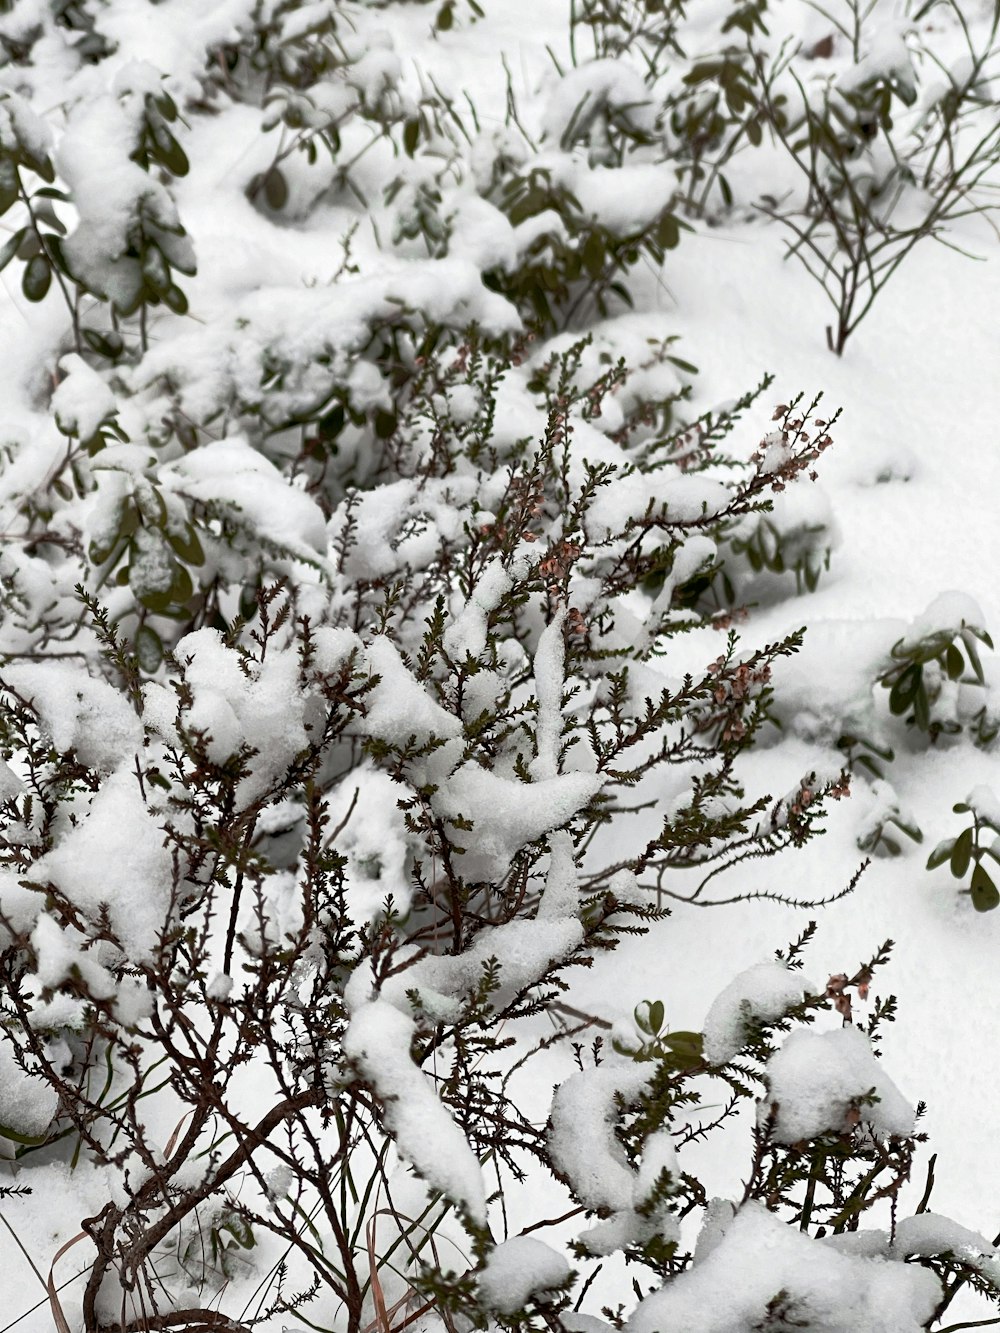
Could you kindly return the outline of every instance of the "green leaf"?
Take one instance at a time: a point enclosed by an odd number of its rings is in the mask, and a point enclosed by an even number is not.
[[[47,1133],[40,1136],[33,1136],[5,1125],[0,1124],[0,1137],[19,1144],[30,1146],[39,1146],[47,1142]]]
[[[317,433],[324,442],[331,442],[337,439],[344,427],[346,419],[345,407],[341,404],[336,404],[317,421]]]
[[[43,254],[39,253],[32,258],[27,265],[22,276],[22,290],[25,296],[29,301],[38,302],[42,301],[50,288],[52,276],[52,270],[48,260]]]
[[[889,702],[891,712],[897,716],[906,713],[913,703],[922,680],[922,666],[914,663],[905,669],[891,686]]]
[[[55,179],[55,172],[49,157],[36,158],[30,152],[26,151],[22,144],[20,156],[25,165],[49,184],[53,183]]]
[[[983,912],[995,909],[1000,903],[1000,894],[989,875],[981,865],[977,864],[973,870],[970,890],[975,911]]]
[[[95,353],[108,359],[114,359],[121,355],[124,345],[120,335],[113,331],[106,334],[101,333],[95,330],[84,328],[81,332],[85,340]]]
[[[395,413],[378,407],[374,414],[374,423],[375,433],[378,439],[383,440],[390,439],[397,427],[397,418]]]
[[[183,177],[189,172],[189,161],[184,151],[174,136],[164,126],[160,126],[154,133],[157,161],[175,177]]]
[[[282,210],[288,202],[289,194],[287,182],[283,173],[276,167],[272,167],[264,177],[263,184],[265,198],[269,206],[276,211]]]
[[[413,157],[419,142],[421,126],[419,117],[411,117],[405,122],[403,132],[403,147],[408,157]]]
[[[0,177],[0,216],[6,213],[18,200],[20,196],[18,176],[12,171],[9,176]]]
[[[182,606],[190,600],[194,593],[194,587],[190,574],[184,565],[178,564],[175,569],[173,581],[170,590],[170,601],[178,606]]]
[[[964,661],[960,651],[954,643],[950,643],[946,649],[945,658],[945,668],[949,679],[953,681],[960,679],[964,669]]]
[[[596,278],[600,276],[605,266],[606,254],[605,244],[599,232],[595,230],[588,233],[581,252],[581,258],[585,269],[592,278]]]
[[[172,122],[176,120],[178,114],[176,105],[170,95],[163,91],[154,98],[155,104],[160,113],[168,122]]]
[[[46,247],[53,265],[60,273],[67,277],[74,278],[65,255],[62,239],[54,234],[46,235]],[[101,299],[105,299],[103,295],[91,288],[90,290]]]
[[[964,878],[969,866],[972,854],[974,833],[972,828],[963,831],[955,840],[950,855],[950,864],[951,872],[955,878]]]
[[[0,270],[6,267],[14,257],[18,250],[27,232],[27,228],[22,228],[14,233],[4,244],[0,251]]]
[[[687,1031],[676,1031],[661,1038],[662,1043],[668,1047],[676,1054],[681,1056],[690,1057],[693,1063],[703,1059],[703,1034],[699,1032]]]
[[[454,10],[451,0],[446,0],[437,16],[435,27],[440,31],[448,31],[453,27],[454,21]]]
[[[141,266],[142,273],[148,287],[158,296],[162,296],[171,283],[170,268],[160,247],[154,241],[148,241],[142,253]]]
[[[188,313],[189,305],[184,293],[176,284],[172,283],[162,292],[162,298],[164,302],[175,314],[184,315]]]
[[[659,1032],[663,1025],[665,1014],[663,1002],[658,1000],[648,1004],[648,1019],[652,1032],[655,1034]]]
[[[754,147],[759,147],[763,139],[763,134],[761,125],[758,119],[754,116],[747,120],[745,127],[748,139]]]
[[[655,239],[664,250],[671,250],[677,247],[680,241],[680,228],[677,218],[670,214],[665,214],[658,222],[655,234]]]
[[[190,523],[186,523],[183,533],[167,532],[167,539],[176,554],[189,564],[198,567],[204,564],[205,558],[203,548],[196,530]]]
[[[163,643],[158,634],[148,625],[144,624],[137,631],[135,641],[135,651],[141,670],[147,674],[153,674],[159,667],[163,659],[164,653]]]

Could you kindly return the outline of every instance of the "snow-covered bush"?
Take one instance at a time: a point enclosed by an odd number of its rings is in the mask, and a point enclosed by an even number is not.
[[[876,700],[912,706],[921,740],[947,737],[946,705],[986,742],[994,720],[978,694],[981,617],[876,629],[861,701],[774,690],[803,636],[743,648],[731,630],[753,576],[791,571],[811,590],[836,540],[836,522],[810,479],[836,421],[795,399],[760,413],[769,378],[726,408],[685,412],[693,372],[670,327],[609,319],[690,228],[735,199],[728,177],[739,149],[764,143],[750,46],[765,35],[763,3],[720,5],[697,23],[682,5],[588,0],[571,12],[570,57],[519,98],[508,69],[506,115],[480,119],[474,99],[409,59],[419,20],[443,41],[460,9],[448,0],[424,11],[353,0],[160,0],[33,0],[0,13],[0,205],[27,301],[25,337],[8,369],[0,462],[0,1134],[6,1155],[1,1195],[26,1223],[58,1333],[308,1327],[359,1333],[397,1328],[599,1330],[931,1328],[964,1282],[993,1293],[997,1260],[981,1237],[925,1213],[900,1221],[898,1200],[916,1150],[915,1112],[876,1060],[874,1042],[894,1003],[877,999],[867,1028],[853,1026],[850,991],[866,996],[877,963],[812,988],[797,969],[800,946],[739,976],[712,1005],[701,1032],[672,1030],[661,1001],[585,1051],[540,1112],[522,1099],[521,1071],[602,1020],[562,1003],[575,972],[628,936],[662,927],[666,903],[823,902],[854,886],[743,888],[739,868],[809,841],[859,745],[885,752]],[[743,761],[772,720],[815,742],[794,784],[773,796],[748,782]],[[748,1147],[745,1183],[711,1199],[693,1157],[701,1141],[743,1133]],[[541,1240],[533,1193],[541,1180],[568,1205],[560,1240]],[[606,1307],[590,1285],[606,1261],[617,1301],[637,1266],[634,1307]],[[879,844],[904,813],[881,789],[867,835]],[[960,639],[978,682],[943,682]],[[681,668],[681,638],[712,649]],[[578,1022],[539,1036],[544,1015]]]
[[[794,642],[739,656],[734,638],[700,678],[669,681],[650,665],[697,616],[673,592],[712,558],[720,532],[811,466],[821,449],[804,422],[783,455],[715,469],[710,446],[683,470],[671,462],[690,434],[652,437],[611,409],[629,379],[621,365],[589,379],[587,342],[522,365],[472,339],[417,364],[363,487],[296,489],[242,438],[203,444],[158,470],[156,488],[135,469],[119,473],[136,498],[123,542],[146,530],[168,534],[174,496],[196,501],[179,557],[210,571],[217,598],[177,613],[173,585],[160,599],[130,584],[116,622],[84,586],[56,629],[27,588],[7,626],[2,749],[4,759],[3,1036],[39,1096],[10,1130],[22,1165],[70,1153],[78,1175],[108,1182],[82,1314],[88,1326],[105,1326],[134,1281],[180,1272],[174,1299],[198,1301],[231,1270],[245,1242],[269,1232],[309,1262],[328,1318],[339,1303],[358,1319],[374,1290],[351,1237],[370,1222],[368,1207],[323,1184],[380,1172],[389,1139],[438,1200],[459,1210],[481,1259],[488,1253],[483,1161],[517,1175],[523,1155],[548,1162],[547,1149],[497,1079],[510,1025],[539,1011],[565,984],[562,973],[658,918],[649,889],[686,866],[711,879],[732,860],[803,843],[839,777],[808,774],[786,799],[744,799],[733,765],[762,722],[770,667]],[[230,485],[237,523],[260,526],[311,504],[319,551],[289,562],[285,581],[256,591],[252,547],[199,515],[198,496],[217,507]],[[629,838],[627,789],[670,766],[686,791],[654,837]],[[213,1240],[214,1267],[191,1259],[191,1225],[232,1241]],[[442,1301],[467,1299],[470,1285],[414,1273]],[[76,647],[81,665],[45,659],[47,638]],[[83,436],[89,399],[64,393]],[[99,588],[111,554],[82,575]],[[216,627],[226,598],[245,613]],[[138,446],[105,444],[94,462]],[[638,591],[655,571],[661,578],[655,597]]]
[[[962,0],[935,0],[931,4],[906,5],[890,15],[882,7],[848,0],[820,11],[827,31],[811,45],[756,51],[758,111],[797,170],[801,188],[761,199],[761,206],[793,233],[788,249],[823,290],[836,315],[826,331],[828,347],[839,356],[885,286],[920,240],[930,236],[948,243],[949,231],[973,214],[987,215],[995,207],[990,180],[1000,160],[1000,126],[991,108],[991,81],[995,74],[1000,18],[994,5],[970,14]],[[955,33],[963,54],[946,66],[935,53],[942,25]]]

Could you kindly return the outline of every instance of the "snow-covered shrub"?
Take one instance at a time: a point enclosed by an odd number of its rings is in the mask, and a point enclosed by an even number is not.
[[[9,369],[0,462],[0,1134],[9,1207],[38,1210],[49,1269],[80,1257],[77,1284],[45,1283],[50,1317],[60,1332],[131,1333],[159,1327],[347,1330],[517,1327],[581,1333],[616,1327],[879,1329],[929,1326],[962,1281],[993,1290],[995,1257],[980,1237],[924,1215],[898,1223],[898,1196],[917,1144],[911,1108],[875,1060],[872,1040],[893,1004],[878,1000],[871,1030],[851,1027],[849,990],[866,995],[874,964],[810,988],[789,955],[745,973],[720,995],[700,1032],[674,1032],[657,1000],[636,1012],[637,1032],[592,1045],[541,1112],[521,1099],[520,1071],[594,1022],[560,1002],[576,969],[665,917],[664,902],[803,901],[781,884],[751,891],[721,872],[805,844],[847,785],[837,741],[777,797],[746,788],[743,754],[782,707],[773,683],[801,635],[745,650],[732,633],[746,526],[770,521],[807,586],[833,537],[828,513],[784,499],[829,445],[828,422],[793,401],[748,441],[768,380],[730,407],[678,422],[690,373],[669,326],[614,321],[542,344],[536,336],[610,311],[710,207],[740,146],[762,139],[746,38],[762,35],[764,5],[721,5],[699,29],[681,6],[596,0],[578,11],[597,44],[490,117],[411,59],[399,14],[359,0],[35,1],[0,13],[0,188],[30,309],[23,355]],[[701,1139],[739,1133],[738,1107],[749,1110],[747,1175],[730,1200],[711,1200],[692,1158]],[[588,1293],[597,1264],[622,1260],[643,1273],[631,1316]],[[544,1174],[571,1211],[559,1250],[536,1235],[548,1213],[514,1224]],[[697,668],[676,666],[677,636],[714,643]],[[866,684],[896,668],[894,626]],[[859,1234],[858,1219],[884,1203],[888,1230]],[[576,1017],[582,1026],[538,1036],[543,1015]]]
[[[602,370],[589,340],[533,359],[475,334],[413,361],[377,450],[318,464],[307,488],[290,485],[300,456],[271,461],[244,436],[204,442],[161,462],[149,446],[103,439],[110,414],[105,382],[74,355],[52,406],[81,441],[97,485],[64,502],[63,533],[106,502],[100,463],[117,483],[104,545],[82,567],[80,601],[56,601],[24,560],[4,633],[2,970],[3,1039],[38,1095],[11,1126],[17,1163],[41,1175],[72,1159],[75,1180],[106,1191],[82,1313],[88,1326],[107,1325],[134,1279],[163,1280],[179,1305],[204,1306],[217,1288],[290,1245],[304,1269],[273,1305],[275,1315],[311,1282],[327,1327],[342,1306],[359,1320],[377,1290],[356,1238],[372,1221],[371,1187],[353,1200],[347,1180],[380,1180],[389,1143],[426,1183],[425,1207],[458,1212],[481,1262],[488,1257],[486,1159],[508,1180],[549,1152],[499,1078],[512,1032],[565,987],[564,973],[657,919],[654,892],[698,894],[729,862],[804,843],[840,777],[808,774],[786,798],[745,797],[733,766],[763,722],[771,663],[794,649],[793,639],[741,656],[734,637],[699,677],[673,680],[654,667],[674,635],[703,620],[682,592],[733,524],[811,468],[822,449],[806,421],[779,456],[714,464],[712,440],[736,427],[731,413],[667,436],[651,429],[664,405],[631,392],[623,365]],[[678,793],[658,832],[629,835],[630,788],[670,769]],[[468,1305],[475,1282],[424,1270],[421,1245],[405,1280],[441,1302]],[[636,1203],[650,1250],[666,1263],[655,1178]],[[101,606],[106,568],[126,568],[114,611]],[[285,580],[261,588],[260,550],[269,551]],[[44,660],[49,641],[79,653],[78,665]],[[212,598],[174,590],[189,567]],[[78,541],[66,545],[62,578],[85,558]],[[151,583],[157,540],[171,580]]]
[[[771,52],[756,48],[758,112],[798,171],[801,189],[761,199],[761,207],[791,230],[788,250],[822,288],[836,315],[826,331],[828,347],[839,356],[890,278],[922,238],[948,239],[949,228],[975,212],[986,215],[995,207],[988,182],[1000,158],[1000,127],[992,113],[990,86],[999,49],[1000,17],[993,6],[969,19],[960,0],[939,0],[890,15],[856,0],[821,11],[830,28],[816,44]],[[934,49],[941,26],[954,30],[964,54],[949,66],[943,66]]]
[[[879,684],[889,690],[889,710],[929,736],[932,741],[942,734],[953,734],[962,730],[963,721],[968,721],[968,701],[961,698],[962,687],[984,689],[986,682],[977,646],[979,642],[993,649],[992,639],[982,624],[982,612],[973,600],[960,594],[948,593],[937,598],[890,651],[894,664],[880,675]],[[968,680],[966,658],[973,677]],[[983,704],[976,714],[977,718],[987,705]],[[981,739],[988,742],[989,734],[982,734]]]
[[[794,642],[739,656],[735,638],[700,677],[672,681],[653,665],[698,616],[683,589],[743,515],[810,469],[822,450],[808,422],[743,466],[713,462],[713,441],[737,429],[730,413],[665,438],[613,406],[630,381],[620,365],[590,379],[588,342],[519,363],[474,338],[415,366],[393,427],[361,486],[328,493],[326,576],[300,560],[224,628],[205,617],[176,623],[162,665],[144,668],[94,596],[63,626],[83,662],[36,661],[47,640],[11,626],[3,670],[0,1034],[30,1093],[0,1106],[15,1165],[41,1190],[68,1189],[96,1252],[78,1307],[86,1328],[111,1329],[148,1279],[177,1310],[241,1309],[248,1285],[271,1282],[263,1309],[274,1326],[297,1309],[317,1328],[362,1327],[390,1303],[449,1311],[474,1324],[571,1320],[584,1265],[621,1253],[652,1280],[629,1322],[649,1328],[717,1281],[715,1253],[811,1247],[734,1293],[741,1330],[793,1312],[802,1326],[849,1333],[854,1304],[836,1322],[826,1291],[791,1276],[825,1263],[894,1329],[929,1321],[944,1278],[967,1273],[945,1255],[911,1266],[893,1231],[854,1239],[859,1218],[902,1187],[916,1146],[911,1109],[873,1059],[869,1037],[851,1026],[774,1038],[829,1008],[850,1019],[849,988],[866,994],[877,960],[817,992],[797,971],[799,947],[732,983],[697,1032],[671,1033],[662,1004],[648,1003],[605,1059],[599,1046],[555,1092],[545,1133],[524,1114],[507,1074],[536,1048],[529,1022],[566,988],[568,971],[661,919],[656,895],[695,897],[729,864],[804,843],[840,779],[809,774],[782,800],[745,799],[733,767],[764,721],[771,667]],[[535,1237],[499,1237],[490,1166],[502,1199],[527,1167],[549,1169],[586,1217],[564,1256]],[[758,1102],[748,1188],[732,1204],[709,1200],[684,1148],[725,1127],[745,1101]],[[630,833],[631,788],[665,770],[678,793],[653,838]],[[434,1238],[466,1231],[467,1264],[442,1263]],[[25,582],[23,622],[43,622],[45,584]],[[696,1108],[711,1105],[722,1087],[725,1115],[702,1125]]]
[[[926,1210],[933,1184],[932,1170],[916,1216],[898,1217],[899,1197],[924,1136],[916,1128],[921,1112],[902,1094],[877,1057],[881,1028],[894,1017],[894,999],[874,997],[871,1018],[863,1028],[852,1023],[853,999],[868,1001],[877,970],[886,962],[888,946],[852,975],[835,974],[819,989],[802,976],[800,954],[814,931],[812,926],[786,951],[741,973],[712,1003],[700,1033],[669,1033],[659,1001],[637,1007],[634,1032],[615,1030],[617,1058],[589,1062],[555,1094],[549,1127],[553,1163],[579,1200],[600,1219],[576,1237],[578,1263],[622,1247],[633,1264],[656,1276],[652,1286],[637,1284],[638,1305],[627,1317],[623,1307],[601,1311],[617,1327],[702,1333],[749,1333],[753,1330],[799,1328],[843,1333],[860,1328],[896,1333],[935,1327],[949,1302],[948,1289],[968,1283],[998,1299],[996,1247]],[[697,1144],[710,1140],[747,1102],[755,1111],[750,1162],[736,1197],[708,1199],[690,1164]],[[870,1225],[881,1210],[887,1211],[888,1230]],[[838,1013],[843,1025],[829,1026],[823,1011]],[[703,1117],[703,1099],[717,1114]]]

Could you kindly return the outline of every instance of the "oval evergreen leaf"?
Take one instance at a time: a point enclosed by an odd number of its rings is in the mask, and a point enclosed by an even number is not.
[[[29,301],[38,302],[42,301],[50,288],[52,276],[52,270],[48,260],[43,254],[38,253],[28,263],[22,276],[22,290],[25,296]]]
[[[971,828],[963,831],[955,841],[950,854],[951,873],[957,878],[964,878],[971,859],[973,847],[973,831]]]

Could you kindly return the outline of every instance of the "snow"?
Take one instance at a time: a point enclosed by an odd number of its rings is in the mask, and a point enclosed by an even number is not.
[[[0,800],[7,801],[23,793],[24,785],[22,781],[6,762],[0,759]]]
[[[504,597],[510,590],[513,580],[499,559],[495,557],[487,563],[464,606],[454,615],[445,631],[445,645],[452,655],[467,654],[477,658],[484,650],[490,613],[496,610]]]
[[[114,414],[116,406],[115,396],[104,381],[79,355],[72,353],[63,358],[59,364],[65,375],[52,397],[52,408],[60,429],[77,436],[84,441],[89,440],[105,420]]]
[[[635,1204],[642,1204],[650,1198],[661,1178],[662,1173],[666,1172],[675,1189],[679,1181],[681,1170],[679,1159],[671,1134],[664,1129],[650,1135],[645,1142],[635,1185]]]
[[[143,801],[135,775],[126,771],[113,774],[93,797],[85,815],[33,867],[32,878],[53,884],[96,925],[102,908],[107,907],[113,931],[133,958],[148,960],[166,927],[174,882],[173,861],[157,822]]]
[[[923,1268],[842,1254],[787,1225],[757,1203],[742,1207],[715,1246],[703,1259],[666,1287],[641,1301],[626,1327],[630,1333],[659,1333],[683,1329],[685,1333],[750,1333],[767,1319],[770,1303],[779,1300],[792,1320],[827,1333],[918,1333],[932,1313],[941,1291],[938,1277]]]
[[[42,725],[59,751],[75,750],[78,760],[108,773],[142,745],[142,726],[124,695],[103,679],[91,678],[69,663],[44,662],[35,664],[7,665],[2,670],[2,682],[36,709]]]
[[[502,1314],[511,1315],[522,1309],[535,1293],[557,1287],[566,1281],[570,1273],[570,1267],[565,1257],[534,1236],[515,1236],[492,1249],[478,1280],[479,1299],[485,1308]]]
[[[404,665],[394,644],[386,636],[379,636],[370,643],[366,652],[367,666],[372,677],[377,677],[377,683],[366,698],[365,729],[372,736],[403,749],[413,740],[420,746],[433,738],[448,739],[461,734],[461,721],[434,701]]]
[[[637,1192],[638,1175],[628,1164],[623,1150],[614,1133],[619,1098],[629,1105],[649,1086],[650,1072],[635,1064],[598,1066],[571,1076],[562,1083],[553,1097],[549,1128],[549,1148],[555,1167],[571,1181],[575,1194],[586,1207],[620,1212],[631,1209]]]
[[[816,993],[800,972],[778,962],[762,962],[740,973],[714,1000],[703,1023],[705,1057],[712,1063],[723,1063],[737,1054],[752,1031],[752,1024],[759,1022],[767,1023],[781,1018],[792,1008],[801,1002],[806,993]]]
[[[976,1271],[995,1289],[1000,1285],[1000,1260],[996,1246],[977,1233],[944,1216],[927,1211],[902,1220],[896,1230],[892,1247],[893,1253],[910,1258],[949,1256]]]
[[[309,697],[298,685],[299,665],[295,650],[274,651],[244,674],[238,652],[225,646],[220,631],[205,628],[184,636],[177,645],[176,652],[194,697],[180,719],[185,730],[205,733],[207,753],[214,764],[222,764],[242,746],[248,746],[258,754],[251,772],[238,783],[238,798],[242,809],[261,798],[309,743],[306,727]],[[175,708],[155,686],[145,686],[147,699],[153,706],[150,719],[166,740],[176,737]]]
[[[409,1009],[406,991],[416,990],[423,1008],[440,1020],[457,1017],[461,1010],[458,1002],[474,995],[484,976],[484,965],[494,959],[499,965],[498,985],[488,999],[495,1009],[501,1009],[518,994],[542,978],[553,964],[570,956],[583,942],[583,928],[577,919],[568,916],[555,920],[516,920],[481,930],[473,942],[459,954],[452,956],[429,954],[383,985],[381,993],[402,1008]]]
[[[28,1075],[17,1065],[9,1047],[4,1043],[0,1048],[0,1135],[7,1129],[17,1134],[37,1138],[45,1133],[56,1114],[58,1107],[58,1094],[39,1077]]]
[[[376,998],[355,1006],[343,1043],[344,1054],[373,1086],[384,1105],[385,1120],[393,1132],[400,1152],[433,1187],[464,1207],[472,1219],[481,1224],[485,1219],[485,1188],[481,1169],[463,1134],[437,1096],[429,1079],[414,1065],[410,1052],[415,1033],[415,1023],[386,1001]]]
[[[210,443],[197,451],[187,455],[164,474],[182,495],[233,509],[250,526],[253,533],[288,549],[297,557],[322,565],[319,558],[326,552],[326,528],[321,510],[307,495],[287,484],[275,465],[237,436]]]
[[[472,761],[462,764],[433,796],[432,803],[439,816],[452,821],[460,817],[473,823],[472,831],[455,828],[454,843],[463,849],[460,872],[468,882],[500,882],[508,872],[515,854],[529,843],[566,824],[597,794],[603,784],[600,774],[566,773],[527,783],[492,772]]]
[[[869,1038],[857,1028],[850,1025],[834,1031],[820,1032],[802,1029],[792,1032],[766,1065],[767,1096],[757,1112],[761,1124],[774,1115],[773,1134],[778,1142],[793,1143],[828,1133],[846,1133],[853,1127],[852,1108],[857,1108],[861,1122],[878,1137],[907,1136],[914,1132],[915,1112],[874,1056]],[[871,1093],[874,1105],[859,1103]]]
[[[595,59],[584,62],[556,81],[548,98],[542,120],[543,131],[546,137],[561,143],[571,129],[573,139],[583,139],[602,112],[611,111],[617,113],[628,123],[640,129],[652,129],[654,119],[645,83],[631,65],[611,59]]]

